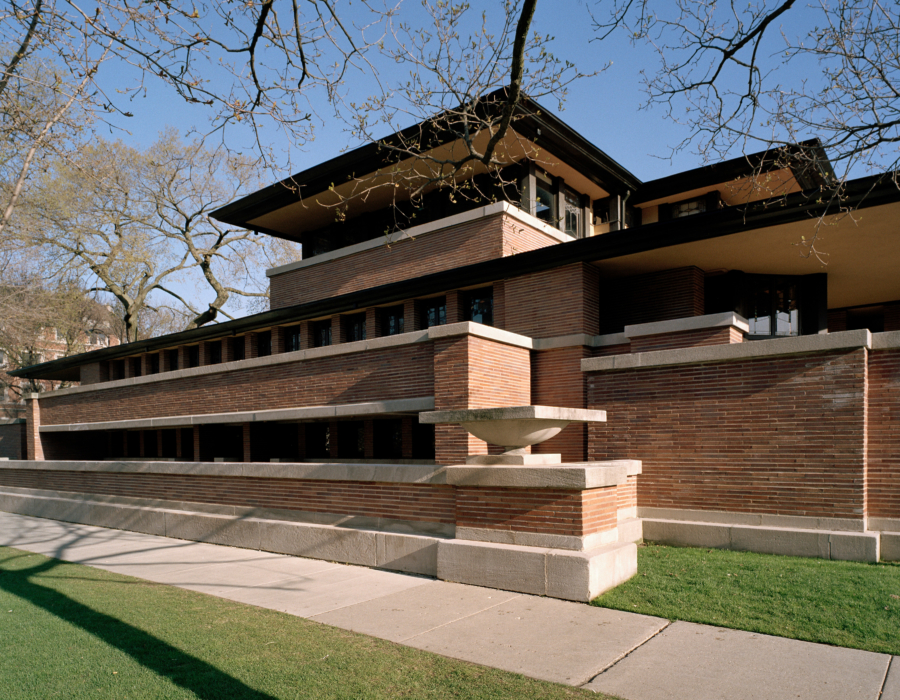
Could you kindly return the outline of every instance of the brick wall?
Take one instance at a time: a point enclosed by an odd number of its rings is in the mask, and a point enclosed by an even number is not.
[[[80,380],[81,384],[89,384],[109,381],[109,376],[108,363],[94,362],[89,364],[85,365],[80,368]]]
[[[440,338],[434,344],[434,386],[435,406],[437,410],[527,405],[531,403],[531,371],[529,350],[473,336],[462,336],[451,338]],[[467,455],[487,454],[487,444],[455,425],[437,425],[435,429],[436,459],[439,463],[462,463]]]
[[[593,335],[598,334],[599,314],[599,272],[596,267],[585,263],[577,263],[509,279],[505,281],[505,330],[536,338],[542,338],[581,333]]]
[[[686,267],[612,280],[603,285],[600,296],[600,333],[610,333],[621,332],[625,325],[629,325],[705,315],[704,272],[697,267]]]
[[[273,366],[116,388],[93,392],[40,399],[43,424],[59,424],[134,419],[153,417],[271,409],[409,398],[434,395],[431,344],[418,344]]]
[[[461,487],[456,489],[456,526],[498,530],[576,536],[584,536],[611,529],[617,525],[616,488],[602,488],[583,491],[572,491],[544,489],[486,488],[469,488]]]
[[[608,423],[589,426],[589,454],[591,459],[630,458],[644,460],[638,496],[638,506],[862,519],[864,507],[866,350],[854,351],[768,358],[759,360],[594,373],[589,376],[589,407],[608,410]]]
[[[873,517],[900,518],[900,349],[885,351],[874,351],[870,354],[869,377],[868,451],[868,514]]]
[[[617,507],[619,509],[631,508],[637,505],[637,491],[638,489],[637,476],[628,476],[625,484],[621,484],[616,487]]]
[[[384,246],[274,276],[270,279],[271,309],[309,302],[497,258],[558,243],[555,239],[505,215],[499,214],[423,235],[414,239],[403,239]]]
[[[25,422],[18,422],[16,423],[10,423],[0,424],[0,456],[12,460],[21,460],[27,458],[26,426]]]
[[[699,329],[674,333],[665,333],[631,338],[630,348],[632,353],[670,349],[738,343],[743,342],[743,333],[738,329],[731,326]]]
[[[591,356],[590,348],[583,346],[575,346],[535,352],[532,355],[532,402],[537,405],[557,406],[575,408],[584,408],[586,404],[586,387],[585,378],[580,366],[581,359]],[[587,456],[587,433],[585,424],[570,424],[555,437],[532,447],[534,453],[560,453],[564,462],[583,462]]]
[[[56,471],[0,469],[0,484],[14,487],[202,503],[388,518],[412,521],[454,523],[454,487],[437,485],[326,481],[311,481],[296,479],[269,479],[246,477]]]

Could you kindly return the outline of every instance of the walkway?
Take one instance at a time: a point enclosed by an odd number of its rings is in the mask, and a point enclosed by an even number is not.
[[[0,544],[283,612],[440,654],[556,682],[598,690],[631,700],[832,699],[900,700],[900,657],[816,644],[596,608],[587,605],[444,582],[402,574],[241,549],[0,513]]]

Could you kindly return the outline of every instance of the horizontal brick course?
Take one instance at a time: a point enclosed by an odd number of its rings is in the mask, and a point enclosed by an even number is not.
[[[762,360],[597,373],[589,376],[589,407],[608,411],[608,423],[589,426],[589,455],[592,460],[627,458],[643,460],[638,497],[639,506],[840,518],[864,517],[866,350],[848,352],[776,357]]]
[[[0,485],[7,486],[113,496],[120,496],[188,502],[352,515],[424,522],[454,523],[454,495],[452,487],[437,485],[374,483],[336,481],[314,481],[244,477],[49,471],[0,469]]]
[[[387,245],[273,276],[270,281],[271,308],[275,309],[318,300],[506,256],[555,244],[558,240],[504,214],[499,214],[422,235],[414,239],[402,238]]]
[[[432,346],[427,343],[278,365],[110,389],[66,396],[45,397],[40,400],[41,421],[47,425],[256,410],[387,400],[432,395],[434,390]]]
[[[900,518],[900,350],[870,352],[869,375],[868,437],[868,477],[867,488],[869,517]]]

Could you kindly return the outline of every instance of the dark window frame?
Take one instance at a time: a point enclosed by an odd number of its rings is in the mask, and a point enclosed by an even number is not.
[[[420,326],[423,330],[435,326],[446,325],[447,321],[446,300],[446,296],[441,296],[420,300],[419,305]],[[432,320],[437,321],[432,324]]]
[[[293,352],[301,350],[302,338],[302,326],[298,325],[289,326],[284,329],[284,352]]]
[[[366,340],[367,335],[366,324],[366,312],[351,314],[342,316],[341,321],[343,326],[345,342],[356,342]]]
[[[466,320],[480,323],[484,325],[494,326],[494,301],[493,286],[489,286],[467,291],[465,295],[465,302]],[[475,308],[477,303],[480,308]],[[480,315],[480,319],[475,318]]]
[[[405,310],[403,305],[400,305],[392,307],[386,308],[380,310],[380,327],[382,336],[398,335],[404,333],[404,327],[405,321],[404,314]]]
[[[332,322],[330,318],[317,321],[310,321],[310,331],[313,347],[326,347],[333,344],[332,327]]]

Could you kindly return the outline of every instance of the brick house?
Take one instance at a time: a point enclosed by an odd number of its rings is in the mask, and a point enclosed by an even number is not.
[[[833,213],[818,195],[831,171],[823,153],[812,174],[787,157],[749,156],[644,183],[537,104],[525,99],[507,140],[501,181],[475,171],[479,192],[495,202],[478,204],[434,190],[415,206],[401,202],[413,224],[389,235],[394,187],[378,187],[386,156],[375,146],[362,147],[239,200],[215,213],[227,223],[303,243],[304,259],[269,271],[272,310],[225,323],[43,363],[17,372],[23,377],[81,382],[29,401],[27,429],[28,459],[0,467],[0,509],[345,561],[566,598],[585,599],[631,575],[633,543],[639,539],[841,559],[900,559],[900,241],[900,192],[892,182],[869,177],[847,183],[842,200],[854,213]],[[529,405],[606,409],[607,423],[571,425],[533,451],[562,454],[563,467],[523,472],[460,467],[467,457],[496,450],[455,425],[425,425],[416,418],[423,411]],[[827,267],[800,245],[817,234]],[[352,189],[371,174],[365,198]]]

